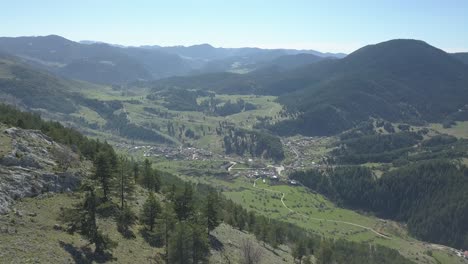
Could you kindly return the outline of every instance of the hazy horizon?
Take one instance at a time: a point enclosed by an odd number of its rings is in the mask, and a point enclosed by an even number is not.
[[[397,38],[422,40],[448,52],[468,51],[468,35],[461,31],[461,26],[468,24],[468,2],[455,0],[442,2],[436,1],[378,1],[364,0],[357,4],[340,1],[291,1],[287,3],[272,3],[265,1],[237,1],[233,3],[224,3],[213,1],[134,1],[130,3],[107,1],[86,1],[74,2],[47,0],[38,2],[17,1],[4,4],[3,26],[0,35],[9,37],[24,36],[33,36],[55,34],[74,41],[89,40],[128,46],[152,45],[169,46],[187,46],[207,43],[213,46],[229,48],[247,47],[297,49],[315,50],[320,52],[349,53],[363,46]]]

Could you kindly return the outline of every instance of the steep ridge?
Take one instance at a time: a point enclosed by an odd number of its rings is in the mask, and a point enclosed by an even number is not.
[[[80,157],[68,147],[57,143],[50,138],[39,131],[35,130],[26,130],[13,127],[8,128],[0,123],[2,136],[9,143],[1,146],[4,152],[0,158],[0,214],[8,213],[15,200],[23,198],[36,196],[50,192],[65,192],[74,190],[79,187],[81,179],[86,176],[89,171],[91,164],[85,161],[80,161]]]

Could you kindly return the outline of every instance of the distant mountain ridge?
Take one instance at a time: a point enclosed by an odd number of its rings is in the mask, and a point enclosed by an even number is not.
[[[16,57],[0,53],[0,102],[5,102],[29,109],[46,109],[53,112],[70,113],[76,110],[76,108],[70,99],[72,93],[80,91],[82,85],[79,82],[58,78],[49,73],[34,68],[22,62]]]
[[[75,42],[56,35],[28,37],[0,37],[0,51],[22,58],[23,62],[46,70],[58,75],[65,77],[103,84],[122,84],[142,80],[151,80],[174,76],[180,76],[208,72],[217,72],[230,71],[247,72],[255,69],[261,65],[282,56],[303,53],[309,53],[318,56],[342,56],[342,54],[326,54],[314,51],[302,51],[286,49],[268,50],[256,48],[215,48],[208,44],[195,45],[187,47],[181,46],[168,47],[154,46],[128,47],[95,41],[88,41]]]
[[[277,124],[270,128],[280,134],[328,135],[341,132],[371,117],[375,117],[397,122],[441,122],[449,118],[461,118],[467,114],[463,110],[468,103],[468,66],[453,56],[422,41],[402,39],[398,39],[364,47],[341,59],[321,59],[296,68],[284,70],[273,67],[255,70],[247,74],[225,74],[216,73],[187,77],[174,77],[153,82],[152,87],[156,90],[174,87],[186,89],[197,89],[212,90],[219,93],[263,94],[280,96],[279,100],[286,108],[289,113],[294,113],[296,119]]]
[[[281,49],[266,49],[250,47],[234,48],[218,48],[206,43],[205,44],[201,44],[189,46],[166,46],[168,47],[160,46],[140,46],[141,48],[154,49],[158,49],[163,50],[182,56],[194,58],[210,59],[217,58],[219,59],[227,57],[236,56],[246,56],[257,53],[266,53],[277,52],[285,55],[306,54],[310,54],[321,57],[329,57],[342,58],[347,55],[343,53],[323,53],[318,51],[312,50]]]
[[[51,35],[52,36],[36,37],[0,38],[0,50],[22,58],[24,62],[34,66],[39,67],[61,76],[99,83],[124,83],[130,81],[145,79],[159,78],[175,74],[184,73],[189,70],[185,66],[185,62],[177,56],[164,53],[157,51],[153,51],[149,56],[140,54],[141,52],[132,49],[122,48],[100,43],[92,44],[82,44],[68,40],[59,36]],[[151,58],[151,67],[147,67],[146,62],[141,60],[141,57]]]

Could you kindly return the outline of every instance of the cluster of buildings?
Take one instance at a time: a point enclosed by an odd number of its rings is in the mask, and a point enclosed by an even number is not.
[[[145,149],[144,153],[144,157],[163,157],[170,160],[206,160],[213,159],[214,155],[211,151],[206,150],[192,147],[181,147],[159,146],[152,146],[149,148]]]
[[[455,254],[459,257],[463,258],[468,261],[468,250],[462,251],[464,250],[455,250]]]
[[[245,176],[249,177],[247,178],[252,178],[254,179],[259,178],[263,178],[278,179],[278,177],[274,171],[275,170],[273,170],[269,168],[263,168],[261,169],[256,169],[246,170],[246,172]],[[233,170],[235,170],[234,167]]]
[[[137,146],[129,144],[123,143],[120,143],[115,146],[122,149],[125,149],[129,152],[143,152],[143,157],[163,157],[169,160],[209,160],[215,158],[221,158],[221,156],[215,154],[208,150],[191,147],[184,147],[180,146],[176,147],[163,145],[139,145]]]
[[[315,149],[323,143],[320,142],[321,138],[313,137],[302,137],[295,139],[289,139],[282,141],[283,145],[291,151],[295,155],[293,163],[289,164],[287,168],[297,168],[312,167],[318,165],[312,160],[320,161],[325,157],[313,153],[309,150]]]
[[[271,183],[272,182],[278,182],[282,179],[281,178],[274,167],[269,167],[265,168],[255,169],[240,168],[236,169],[232,167],[231,172],[235,172],[236,177],[237,176],[245,176],[252,179],[256,179],[261,178],[264,180],[269,179]],[[291,185],[300,185],[298,184],[300,183],[295,180],[287,179],[286,182]]]

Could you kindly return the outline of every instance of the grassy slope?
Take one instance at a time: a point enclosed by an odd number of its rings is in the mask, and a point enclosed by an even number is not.
[[[46,263],[57,263],[79,261],[84,257],[80,251],[87,248],[87,242],[82,239],[78,234],[70,235],[62,231],[57,231],[53,229],[54,224],[59,223],[56,219],[59,215],[61,207],[69,207],[78,200],[70,195],[57,195],[52,197],[43,199],[26,199],[22,202],[17,204],[16,208],[22,212],[24,216],[20,217],[12,213],[8,215],[0,217],[0,225],[3,230],[9,230],[0,237],[1,254],[0,258],[9,263],[26,263],[31,262]],[[119,247],[115,250],[114,257],[122,263],[131,263],[132,260],[143,261],[147,261],[146,257],[151,256],[151,248],[145,244],[141,237],[134,240],[129,240],[125,244],[121,243]],[[109,221],[99,221],[100,228],[104,231],[111,234],[111,238],[119,242],[123,239],[117,233],[113,224]],[[31,217],[26,215],[32,213],[37,213],[37,216]]]
[[[431,124],[430,128],[431,128],[441,133],[452,135],[459,138],[468,138],[468,121],[463,121],[465,122],[457,122],[456,125],[455,125],[450,128],[445,128],[440,124]]]
[[[54,225],[60,223],[57,219],[62,208],[70,207],[79,200],[76,195],[68,194],[59,194],[42,198],[29,198],[17,203],[16,209],[22,212],[23,217],[12,213],[0,217],[0,263],[88,263],[89,259],[84,253],[93,249],[89,247],[87,242],[77,234],[71,235],[63,231],[54,230]],[[233,263],[237,263],[239,256],[239,246],[244,239],[252,239],[257,246],[261,248],[264,263],[292,263],[289,247],[281,246],[281,250],[273,251],[269,246],[259,242],[251,235],[232,228],[223,224],[212,233],[224,245],[224,252],[214,250],[209,263],[223,263],[226,254]],[[99,227],[104,233],[109,234],[110,238],[119,244],[113,251],[113,256],[104,261],[116,263],[149,263],[151,258],[164,250],[159,248],[153,248],[137,233],[140,226],[134,226],[133,231],[137,234],[135,239],[126,239],[116,231],[115,222],[111,219],[100,219],[98,223]],[[145,192],[140,190],[137,199],[141,205]],[[135,204],[133,209],[137,211],[139,207]],[[35,212],[36,216],[29,216]]]
[[[5,154],[10,153],[11,149],[11,136],[10,138],[7,134],[3,133],[4,129],[8,128],[2,124],[0,124],[0,158],[4,156]]]
[[[323,196],[319,194],[312,193],[302,187],[296,187],[284,185],[273,186],[257,180],[258,187],[272,189],[280,192],[274,193],[253,188],[253,181],[242,177],[238,178],[224,178],[209,176],[203,176],[202,170],[212,165],[191,161],[191,162],[178,161],[180,162],[162,162],[156,165],[162,169],[177,173],[184,179],[213,185],[224,190],[225,195],[246,208],[273,218],[296,224],[313,232],[327,237],[338,238],[354,241],[375,243],[399,250],[401,254],[419,263],[438,263],[436,259],[425,254],[429,250],[438,253],[433,256],[449,261],[441,263],[461,263],[457,257],[445,250],[439,250],[409,236],[404,227],[397,223],[390,221],[382,221],[374,217],[338,207]],[[318,218],[355,223],[368,227],[390,236],[392,239],[385,239],[365,229],[346,224],[315,220],[310,218]],[[281,193],[285,193],[284,203],[295,212],[291,212],[281,204]],[[220,172],[216,164],[211,164],[215,166],[214,170]],[[188,174],[193,176],[183,176]]]
[[[133,100],[140,102],[137,104],[124,102],[125,107],[131,122],[146,127],[151,126],[155,126],[159,127],[159,131],[167,136],[167,122],[172,122],[176,128],[183,126],[187,129],[190,128],[201,138],[193,139],[182,137],[182,139],[172,137],[177,142],[182,142],[190,143],[197,147],[204,148],[219,153],[223,153],[222,144],[222,138],[216,135],[215,128],[219,126],[219,122],[227,121],[233,123],[236,127],[251,128],[256,122],[256,117],[273,117],[281,111],[282,106],[275,101],[276,97],[270,96],[236,95],[217,95],[218,98],[224,101],[230,100],[234,101],[241,98],[247,102],[257,105],[258,109],[244,112],[224,117],[205,115],[204,113],[193,111],[176,111],[170,110],[162,106],[162,101],[150,101],[145,98],[146,92],[144,89],[133,90],[131,95],[127,96],[125,92],[117,91],[105,86],[101,86],[100,89],[88,89],[81,91],[86,97],[105,101],[112,100],[126,101]],[[97,123],[101,125],[106,122],[95,112],[83,107],[72,115],[83,118],[90,123]],[[177,117],[164,118],[148,112],[144,110],[145,107],[157,109],[163,112],[167,112],[172,115],[177,115]],[[84,133],[96,133],[96,131],[84,127]],[[110,136],[108,132],[101,131],[98,133]],[[205,132],[205,136],[203,136],[202,127]]]
[[[6,263],[58,263],[77,261],[84,261],[86,258],[83,252],[91,249],[86,242],[79,234],[71,235],[62,231],[53,230],[54,225],[60,223],[57,219],[60,213],[60,209],[70,207],[79,200],[75,195],[59,194],[42,199],[38,198],[28,198],[16,204],[16,209],[22,212],[23,216],[21,217],[13,213],[8,215],[0,216],[0,223],[3,233],[0,237],[0,259]],[[138,236],[134,239],[128,240],[122,237],[116,230],[114,221],[109,219],[100,219],[98,224],[100,229],[110,235],[111,239],[119,243],[118,247],[113,251],[113,257],[111,260],[121,263],[134,263],[134,261],[142,263],[148,262],[148,258],[154,255],[156,251],[147,244],[141,236]],[[32,213],[37,213],[35,217],[27,216]]]
[[[282,245],[276,250],[260,241],[256,240],[255,236],[233,228],[228,225],[222,224],[211,233],[224,244],[224,251],[212,251],[212,255],[210,259],[210,263],[223,264],[228,263],[228,259],[232,263],[240,263],[241,251],[241,243],[246,239],[253,241],[254,245],[260,249],[261,253],[261,263],[267,264],[294,263],[290,252],[290,248],[284,245]]]
[[[106,120],[103,118],[96,112],[87,107],[81,106],[80,107],[76,112],[71,114],[71,115],[79,118],[82,117],[87,121],[90,123],[95,123],[99,125],[100,126],[102,126],[106,124]]]

